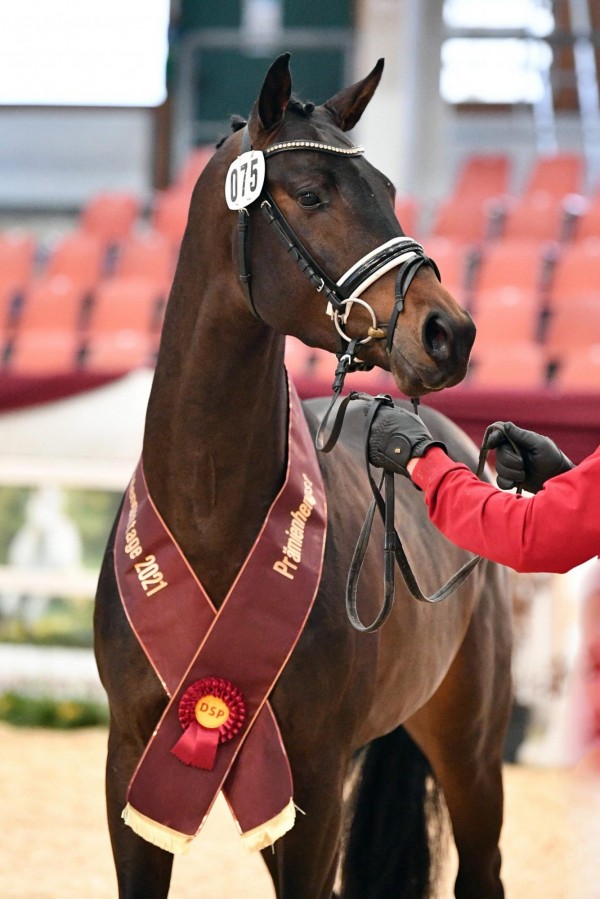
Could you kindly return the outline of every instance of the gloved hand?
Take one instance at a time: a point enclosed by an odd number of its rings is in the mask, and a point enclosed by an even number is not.
[[[409,476],[406,466],[411,458],[423,456],[431,446],[438,446],[446,450],[445,444],[435,441],[421,418],[413,413],[395,406],[382,405],[377,412],[370,430],[368,452],[370,463],[377,467],[407,476]]]
[[[496,449],[497,484],[502,489],[510,489],[518,485],[532,493],[537,493],[548,479],[572,469],[574,465],[562,452],[550,438],[518,427],[511,422],[505,422],[504,431],[495,430],[490,437],[489,444],[490,449]],[[513,442],[520,452],[516,452],[507,437]]]

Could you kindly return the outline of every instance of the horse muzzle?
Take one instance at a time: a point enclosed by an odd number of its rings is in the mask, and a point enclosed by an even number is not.
[[[452,315],[444,311],[432,311],[427,316],[422,328],[422,344],[428,356],[440,367],[447,366],[450,371],[455,367],[458,371],[468,360],[475,339],[476,329],[471,316],[466,312],[461,311],[459,315]]]
[[[418,396],[456,385],[465,377],[476,331],[475,326],[469,314],[458,307],[455,312],[444,309],[428,311],[420,325],[414,326],[407,319],[402,328],[396,328],[389,358],[390,369],[400,390],[408,396]]]

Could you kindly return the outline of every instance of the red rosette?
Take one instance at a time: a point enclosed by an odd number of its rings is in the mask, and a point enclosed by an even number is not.
[[[224,743],[236,736],[242,727],[246,714],[244,699],[240,691],[230,682],[222,678],[208,677],[195,682],[189,686],[182,696],[179,704],[178,715],[184,733],[170,751],[184,764],[208,770],[213,768],[219,743]]]

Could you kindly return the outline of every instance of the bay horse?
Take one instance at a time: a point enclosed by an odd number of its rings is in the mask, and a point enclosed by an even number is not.
[[[322,580],[307,624],[270,697],[290,759],[296,804],[304,812],[290,831],[263,854],[278,899],[406,899],[433,896],[430,872],[437,858],[427,839],[436,828],[426,814],[441,789],[459,856],[454,895],[460,899],[501,899],[499,838],[503,816],[502,751],[511,698],[510,673],[511,625],[505,571],[485,560],[451,598],[435,606],[419,603],[398,586],[394,610],[381,631],[363,635],[349,626],[342,598],[352,551],[370,497],[361,444],[364,415],[351,409],[334,452],[318,456],[328,497],[328,527]],[[142,452],[150,495],[217,608],[250,549],[283,478],[286,462],[287,386],[284,367],[285,334],[334,353],[340,346],[320,292],[293,261],[267,220],[251,204],[248,252],[252,307],[248,303],[238,264],[238,217],[225,205],[224,186],[229,166],[242,152],[243,140],[262,152],[275,142],[294,152],[273,153],[266,165],[267,190],[300,242],[334,282],[375,249],[403,237],[393,209],[394,191],[388,179],[354,150],[346,134],[358,121],[380,81],[383,60],[364,78],[318,107],[292,97],[288,53],[271,65],[247,123],[237,122],[204,169],[195,188],[167,310],[147,413]],[[119,600],[113,564],[113,531],[100,575],[95,612],[95,652],[110,708],[106,785],[109,826],[121,899],[160,899],[168,894],[173,855],[136,836],[121,820],[127,785],[166,704],[166,695],[133,634]],[[473,322],[438,280],[432,265],[422,265],[413,277],[386,347],[380,338],[359,345],[355,352],[364,362],[391,371],[400,391],[410,398],[456,384],[464,377],[474,336]],[[407,552],[425,590],[434,588],[466,559],[429,524],[421,495],[402,477],[396,494],[397,518]],[[381,527],[376,523],[361,582],[361,614],[373,615],[382,602]],[[424,408],[424,420],[453,456],[476,468],[475,448],[451,421]],[[380,335],[394,314],[395,270],[376,278],[363,295],[376,317]],[[349,338],[363,338],[372,321],[366,305],[356,304],[343,326]],[[313,433],[326,406],[320,399],[303,404]],[[300,141],[314,142],[313,151],[301,149]]]

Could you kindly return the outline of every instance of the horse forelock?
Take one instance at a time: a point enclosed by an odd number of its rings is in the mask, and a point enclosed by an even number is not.
[[[313,102],[306,102],[297,97],[292,95],[287,105],[286,112],[294,114],[305,120],[311,117],[316,108]],[[248,120],[237,114],[233,114],[230,118],[230,133],[221,137],[215,145],[218,150],[228,138],[233,134],[243,129],[247,124]]]

